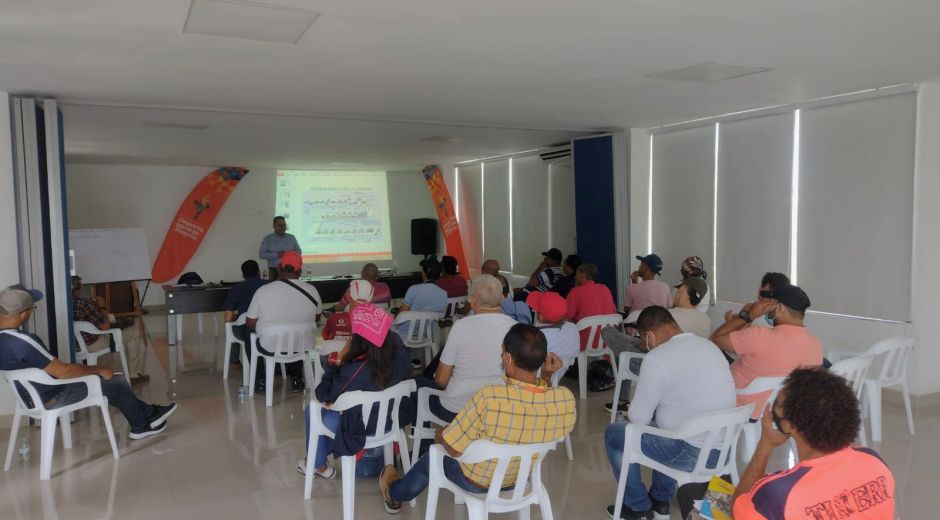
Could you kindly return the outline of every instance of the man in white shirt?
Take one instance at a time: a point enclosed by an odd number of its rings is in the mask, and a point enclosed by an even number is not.
[[[322,300],[315,287],[309,284],[298,281],[302,266],[302,259],[299,253],[290,251],[281,256],[277,279],[257,289],[246,312],[246,327],[259,335],[259,348],[269,356],[271,351],[266,351],[263,345],[265,328],[274,325],[316,322],[322,309]],[[287,363],[287,372],[292,380],[291,386],[293,392],[301,392],[304,387],[302,362]],[[265,389],[265,360],[260,356],[256,372],[255,393],[263,393]],[[251,348],[247,343],[245,348]]]
[[[649,351],[643,362],[635,395],[628,412],[629,421],[643,425],[652,424],[666,430],[675,430],[687,419],[703,413],[733,408],[736,400],[734,382],[727,362],[719,349],[707,339],[682,331],[667,309],[651,305],[640,314],[637,323],[642,343]],[[620,518],[647,520],[669,518],[669,503],[676,490],[676,481],[654,470],[649,492],[641,480],[640,465],[632,464],[628,470],[625,498]],[[677,440],[645,434],[641,440],[641,449],[648,456],[676,469],[688,471],[694,468],[703,439]],[[625,422],[618,422],[605,429],[606,449],[615,477],[619,478],[624,445]],[[608,514],[613,515],[614,505],[608,506]],[[714,450],[710,455],[716,459],[718,452]]]
[[[502,295],[502,284],[492,275],[480,275],[472,280],[468,300],[473,314],[454,323],[441,354],[439,365],[434,375],[435,384],[446,392],[438,405],[430,402],[432,412],[446,420],[452,420],[478,389],[488,384],[501,381],[503,373],[500,363],[503,338],[516,321],[502,313],[501,307]]]

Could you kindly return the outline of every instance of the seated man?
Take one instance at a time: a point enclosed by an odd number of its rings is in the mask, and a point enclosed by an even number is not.
[[[308,322],[317,322],[322,306],[322,301],[317,290],[313,285],[298,281],[302,266],[302,258],[299,252],[288,251],[281,257],[278,269],[278,280],[270,282],[257,290],[246,312],[246,324],[249,330],[257,332],[259,337],[263,335],[265,328],[274,325]],[[303,391],[304,386],[302,361],[287,363],[287,373],[291,378],[291,390],[296,393]],[[263,393],[265,389],[265,357],[260,357],[256,368],[255,393]],[[270,351],[265,350],[259,338],[259,347],[264,354],[271,355]],[[246,350],[252,346],[246,342]]]
[[[638,270],[631,273],[631,284],[627,288],[625,294],[625,310],[628,315],[632,312],[644,309],[649,306],[659,306],[669,309],[672,305],[672,294],[668,285],[661,281],[655,280],[655,276],[661,273],[663,266],[662,258],[655,254],[650,254],[644,257],[639,256],[635,258],[641,262]]]
[[[434,384],[446,392],[439,401],[433,395],[429,403],[432,412],[443,420],[451,421],[478,389],[499,379],[502,375],[499,359],[503,339],[509,330],[516,322],[501,312],[502,291],[500,283],[491,275],[480,275],[472,280],[468,302],[473,314],[455,322],[440,355],[440,361],[434,373]]]
[[[580,351],[580,339],[576,325],[567,320],[568,304],[557,292],[536,293],[529,294],[526,304],[535,311],[535,323],[546,337],[549,352],[555,354],[564,361],[572,360],[577,357]]]
[[[704,263],[700,256],[690,256],[683,261],[680,270],[683,281],[689,278],[700,278],[705,282],[707,279],[707,273],[704,269]],[[696,309],[704,313],[708,311],[709,306],[708,287],[706,281],[705,290],[702,294],[700,301],[696,305]]]
[[[703,413],[733,408],[735,404],[734,382],[726,361],[717,347],[706,339],[681,331],[670,313],[663,307],[651,306],[642,311],[637,321],[642,340],[649,351],[642,365],[634,399],[629,408],[628,417],[630,422],[644,425],[651,424],[666,430],[675,430],[686,420]],[[652,478],[652,487],[648,492],[641,478],[640,466],[632,463],[628,469],[626,487],[621,518],[651,520],[655,515],[669,517],[669,503],[676,490],[676,481],[654,470]],[[686,471],[693,469],[704,438],[695,438],[686,440],[670,439],[645,434],[641,440],[641,448],[646,455],[673,468]],[[619,479],[625,439],[624,434],[626,423],[621,421],[608,426],[605,432],[606,450],[615,477]],[[613,514],[614,506],[608,506],[608,514]]]
[[[42,369],[55,379],[68,379],[91,375],[101,377],[101,389],[109,404],[119,409],[131,426],[129,437],[134,440],[143,439],[163,432],[167,426],[167,418],[177,409],[175,402],[165,406],[147,404],[136,397],[124,377],[114,373],[110,368],[103,366],[90,366],[64,363],[50,355],[38,336],[17,329],[31,317],[36,302],[41,301],[42,295],[38,290],[30,290],[17,286],[0,290],[0,371],[10,371],[28,368]],[[34,385],[46,408],[58,408],[81,401],[87,396],[87,385],[78,383],[58,386]],[[20,395],[29,403],[30,397],[22,390]]]
[[[408,288],[399,308],[399,313],[407,311],[434,312],[443,315],[446,309],[448,297],[446,292],[435,284],[442,272],[441,264],[434,257],[421,261],[423,283],[414,285]],[[408,332],[409,322],[395,324],[395,332],[404,339]]]
[[[370,303],[373,296],[373,287],[367,280],[354,280],[350,285],[348,290],[349,300],[348,311],[340,312],[335,312],[329,316],[321,331],[322,338],[326,340],[339,339],[346,339],[352,337],[352,325],[351,314],[354,309],[361,304],[366,303]]]
[[[761,438],[753,458],[742,476],[733,498],[733,513],[735,520],[795,519],[800,518],[826,520],[836,518],[875,520],[891,520],[895,518],[895,480],[889,468],[875,452],[867,448],[851,448],[861,425],[859,403],[845,379],[820,368],[796,369],[787,378],[772,407],[763,414]],[[800,461],[794,468],[764,477],[768,460],[774,448],[786,442],[791,436],[795,441]]]
[[[699,310],[699,306],[708,293],[708,287],[704,279],[697,277],[687,277],[677,286],[674,301],[674,307],[670,309],[670,313],[677,322],[683,332],[690,332],[707,339],[711,332],[711,319],[706,313]]]
[[[567,387],[550,388],[551,375],[561,367],[561,360],[548,353],[544,336],[531,325],[517,324],[510,329],[501,342],[500,360],[505,369],[504,383],[486,386],[478,390],[449,426],[436,431],[435,442],[442,445],[450,456],[444,456],[444,471],[447,478],[464,490],[475,493],[485,492],[493,477],[495,465],[489,462],[466,464],[454,460],[476,440],[487,440],[504,444],[538,443],[560,440],[573,429],[576,418],[576,403],[573,395]],[[429,455],[423,455],[401,479],[392,465],[386,466],[378,480],[387,512],[395,514],[401,509],[401,503],[413,499],[429,485]],[[514,483],[519,470],[519,460],[510,462],[503,481],[504,486]],[[542,380],[536,375],[542,369]]]
[[[606,285],[595,283],[598,271],[594,263],[589,262],[578,266],[575,277],[577,286],[572,289],[567,300],[567,316],[576,323],[586,317],[616,314],[617,309],[610,290]],[[587,343],[590,333],[590,329],[580,330],[580,340],[581,350],[587,349]],[[595,346],[599,339],[595,339]]]
[[[480,274],[488,274],[492,276],[496,276],[500,273],[501,265],[497,260],[493,259],[488,259],[483,262],[480,270]]]
[[[810,305],[810,300],[804,291],[797,286],[787,285],[772,291],[761,291],[762,300],[754,302],[716,330],[710,338],[723,350],[739,357],[730,365],[736,388],[741,389],[747,387],[756,377],[785,377],[796,368],[821,366],[823,362],[822,343],[803,323],[805,311]],[[738,406],[755,403],[755,411],[752,419],[758,419],[770,392],[737,396]],[[773,320],[774,326],[770,328],[747,327],[752,320],[751,313],[757,318],[767,313]]]
[[[225,322],[235,321],[240,315],[246,312],[257,289],[268,282],[260,277],[260,268],[256,260],[247,260],[242,263],[240,268],[243,276],[243,281],[231,287],[224,305],[224,316]],[[249,334],[246,325],[234,325],[232,329],[235,337],[244,342],[248,342]],[[229,362],[234,366],[240,366],[239,353],[232,349]]]
[[[389,286],[384,282],[378,281],[379,273],[378,267],[373,263],[366,263],[361,270],[361,279],[370,283],[373,289],[373,294],[372,303],[388,306],[391,301],[391,291]],[[351,299],[348,289],[340,301],[334,306],[334,310],[339,311],[346,311]]]
[[[437,286],[445,290],[449,298],[466,297],[468,293],[468,286],[467,281],[458,271],[458,263],[456,258],[452,256],[444,256],[441,261],[442,274],[440,278],[435,282]]]
[[[790,279],[784,274],[776,272],[768,272],[763,275],[761,280],[758,292],[758,300],[764,300],[759,294],[766,291],[773,291],[780,287],[787,285],[791,285]],[[773,320],[765,314],[762,316],[754,316],[749,326],[769,328],[773,326]],[[729,310],[725,312],[725,322],[729,321],[736,316],[736,312]],[[745,305],[743,310],[748,310],[750,305]]]
[[[531,275],[527,285],[522,291],[523,296],[523,300],[533,292],[546,292],[552,290],[554,283],[564,275],[560,265],[562,261],[562,252],[556,248],[551,248],[543,253],[543,260]]]
[[[562,297],[567,299],[571,290],[577,285],[576,275],[577,269],[581,266],[583,262],[580,256],[575,254],[571,254],[566,257],[562,264],[563,276],[556,281],[551,291],[559,293]]]
[[[77,321],[86,321],[102,331],[110,330],[112,325],[110,320],[104,309],[103,300],[81,297],[82,278],[73,275],[71,279],[72,291],[73,319]],[[146,354],[136,325],[122,329],[122,336],[129,373],[124,375],[133,386],[148,381],[150,376],[146,374]],[[82,337],[89,352],[95,352],[106,349],[113,349],[114,339],[110,334],[97,335],[81,332]]]
[[[501,274],[494,275],[500,282],[502,286],[503,299],[500,305],[502,312],[516,321],[525,324],[532,324],[533,319],[531,310],[526,303],[514,300],[511,294],[511,290],[507,278]]]

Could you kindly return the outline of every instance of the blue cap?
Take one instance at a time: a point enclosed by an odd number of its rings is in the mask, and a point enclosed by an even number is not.
[[[663,267],[663,262],[661,258],[656,254],[651,253],[651,254],[644,256],[646,257],[637,255],[636,259],[647,265],[654,273],[659,274]]]

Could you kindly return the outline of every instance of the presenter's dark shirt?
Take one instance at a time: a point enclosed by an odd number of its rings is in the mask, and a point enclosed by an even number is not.
[[[236,311],[240,314],[246,312],[253,297],[258,288],[259,288],[268,282],[260,277],[251,277],[231,287],[228,296],[224,305],[224,309],[228,311]]]

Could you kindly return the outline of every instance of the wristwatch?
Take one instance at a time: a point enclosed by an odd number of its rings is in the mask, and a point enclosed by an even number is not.
[[[746,323],[750,323],[752,322],[752,318],[747,310],[743,309],[738,312],[738,317],[745,321]]]

